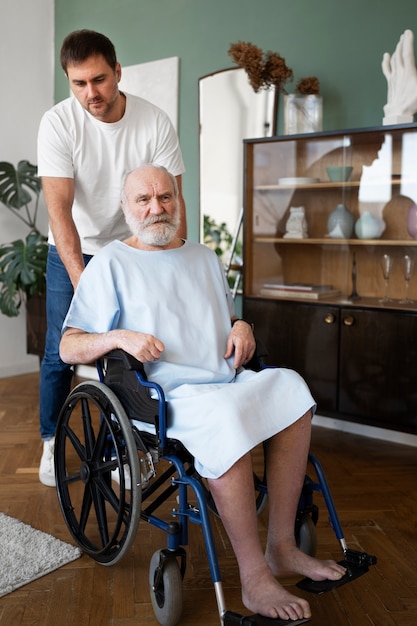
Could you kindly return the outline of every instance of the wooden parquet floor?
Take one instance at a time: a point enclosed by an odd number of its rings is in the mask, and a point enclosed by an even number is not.
[[[312,450],[323,463],[349,547],[377,555],[378,563],[365,575],[349,584],[320,596],[299,592],[310,600],[313,612],[312,626],[417,626],[417,449],[315,427],[313,434]],[[156,625],[148,594],[148,567],[152,553],[166,544],[162,532],[141,522],[134,547],[121,562],[111,567],[98,565],[86,556],[0,599],[0,626],[40,625],[45,626],[111,626]],[[55,490],[39,484],[37,473],[42,446],[38,434],[38,375],[30,374],[0,380],[0,510],[65,541],[72,542],[60,512]],[[218,626],[217,608],[200,529],[191,525],[188,565],[184,585],[184,609],[180,625],[185,626]],[[236,563],[221,523],[213,518],[213,523],[227,606],[232,610],[245,612],[241,604]],[[316,502],[320,508],[318,527],[318,557],[341,559],[340,548],[328,523],[324,502],[317,495]],[[262,537],[266,535],[267,509],[260,515],[259,524]],[[286,580],[285,584],[295,592],[294,580]]]

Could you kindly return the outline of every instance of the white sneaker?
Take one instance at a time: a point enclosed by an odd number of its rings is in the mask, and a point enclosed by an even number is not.
[[[39,476],[40,482],[47,486],[52,487],[56,486],[55,474],[54,457],[54,451],[55,437],[53,437],[49,440],[43,442],[43,452],[40,464],[39,471]]]

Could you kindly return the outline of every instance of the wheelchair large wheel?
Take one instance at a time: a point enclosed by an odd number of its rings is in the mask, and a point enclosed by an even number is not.
[[[161,551],[158,551],[153,554],[150,564],[149,575],[150,595],[155,617],[162,626],[175,626],[181,618],[183,602],[182,577],[179,564],[176,557],[164,558],[162,572],[159,572],[161,560]]]
[[[303,512],[297,521],[295,530],[296,542],[300,550],[306,554],[315,557],[317,550],[317,531],[313,520],[310,514],[306,512]]]
[[[62,512],[70,533],[82,550],[103,565],[112,565],[122,558],[134,541],[140,516],[141,494],[139,461],[131,424],[117,396],[104,383],[93,381],[81,383],[70,393],[60,413],[55,440],[55,467],[58,496]]]

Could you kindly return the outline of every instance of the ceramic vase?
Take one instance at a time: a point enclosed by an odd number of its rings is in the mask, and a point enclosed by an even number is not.
[[[407,216],[407,230],[411,237],[412,237],[417,240],[417,206],[416,204],[412,204],[409,208]]]
[[[328,236],[335,238],[350,238],[352,234],[354,225],[354,217],[347,207],[343,204],[338,204],[334,210],[329,216],[327,225],[328,231]]]
[[[366,210],[356,222],[355,227],[355,232],[357,237],[361,239],[376,239],[380,237],[384,231],[386,226],[384,220],[375,216],[371,213]]]

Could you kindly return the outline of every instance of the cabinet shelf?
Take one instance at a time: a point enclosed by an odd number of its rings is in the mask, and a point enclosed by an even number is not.
[[[265,236],[255,236],[252,240],[256,243],[280,244],[291,245],[318,245],[341,246],[384,246],[391,247],[417,246],[417,240],[399,240],[377,239],[343,239],[327,237],[319,238],[309,238],[299,239]]]
[[[297,296],[297,298],[259,294],[253,294],[246,297],[255,300],[283,301],[297,302],[314,306],[321,306],[326,305],[346,308],[349,307],[365,309],[375,309],[385,311],[405,311],[417,313],[417,300],[405,305],[401,300],[391,300],[387,302],[381,302],[380,298],[359,296],[351,299],[348,295],[340,295],[333,297],[325,297],[314,300]]]
[[[287,191],[292,189],[295,190],[312,190],[316,191],[323,190],[334,190],[350,188],[358,188],[361,184],[361,180],[353,180],[355,181],[339,182],[332,182],[322,181],[313,183],[293,184],[274,184],[256,185],[254,188],[255,191],[278,191],[283,190]],[[398,186],[405,182],[409,184],[417,184],[417,180],[392,178],[389,182],[392,186]],[[382,177],[381,180],[376,180],[366,184],[370,187],[379,187],[381,184],[385,185],[388,181]]]

